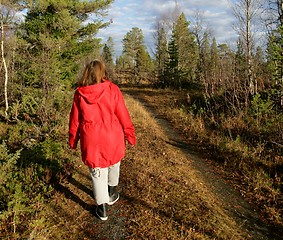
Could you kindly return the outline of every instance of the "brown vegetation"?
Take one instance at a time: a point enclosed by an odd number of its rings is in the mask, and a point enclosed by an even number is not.
[[[137,147],[128,148],[127,155],[123,162],[119,187],[121,195],[121,199],[109,209],[109,218],[107,222],[102,222],[92,215],[94,204],[91,182],[87,167],[82,165],[78,152],[73,152],[77,158],[76,168],[72,177],[64,180],[55,188],[56,192],[50,201],[41,207],[37,220],[30,225],[30,232],[29,239],[161,239],[279,239],[274,231],[274,237],[268,228],[262,225],[259,217],[245,201],[232,189],[230,184],[221,179],[226,176],[221,168],[213,167],[211,155],[207,159],[199,153],[210,150],[195,135],[185,139],[185,134],[179,134],[173,131],[165,118],[176,114],[174,110],[175,102],[171,101],[171,108],[167,108],[166,113],[161,111],[170,98],[169,93],[165,95],[152,90],[127,89],[127,92],[135,93],[136,97],[143,97],[144,104],[152,110],[151,114],[140,102],[126,95],[126,102],[131,114],[136,130],[138,141]],[[197,128],[200,134],[203,128],[202,122]],[[180,120],[177,125],[183,126]],[[159,114],[154,106],[158,106]],[[214,187],[222,185],[222,189]]]

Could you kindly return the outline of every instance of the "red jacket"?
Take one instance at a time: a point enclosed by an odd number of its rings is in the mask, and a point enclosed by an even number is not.
[[[72,108],[70,113],[69,132],[69,146],[74,149],[75,149],[79,140],[80,140],[82,159],[85,164],[92,168],[98,167],[105,168],[117,163],[125,156],[125,137],[131,145],[136,145],[136,139],[133,125],[129,113],[127,109],[120,89],[114,84],[107,80],[103,82],[98,84],[78,88],[75,93]]]

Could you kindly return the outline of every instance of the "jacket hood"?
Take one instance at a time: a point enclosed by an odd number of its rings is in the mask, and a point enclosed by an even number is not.
[[[87,86],[79,87],[77,89],[78,92],[84,99],[88,104],[94,104],[100,101],[100,100],[104,95],[109,88],[110,82],[111,81],[105,80],[104,82],[97,84]]]

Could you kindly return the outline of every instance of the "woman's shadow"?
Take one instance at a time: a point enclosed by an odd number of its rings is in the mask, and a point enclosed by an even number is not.
[[[82,199],[69,189],[61,184],[62,183],[57,183],[53,186],[54,188],[54,189],[63,194],[66,198],[71,200],[78,204],[84,209],[92,213],[93,215],[94,204],[89,204],[83,201]],[[79,182],[71,176],[64,180],[73,185],[77,188],[84,192],[92,198],[93,198],[93,194],[92,190],[88,188]]]

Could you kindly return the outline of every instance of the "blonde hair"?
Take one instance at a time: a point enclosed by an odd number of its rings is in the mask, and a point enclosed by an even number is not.
[[[106,68],[104,63],[98,60],[94,60],[87,64],[85,68],[82,76],[79,80],[78,82],[80,86],[86,86],[100,83],[106,76]]]

